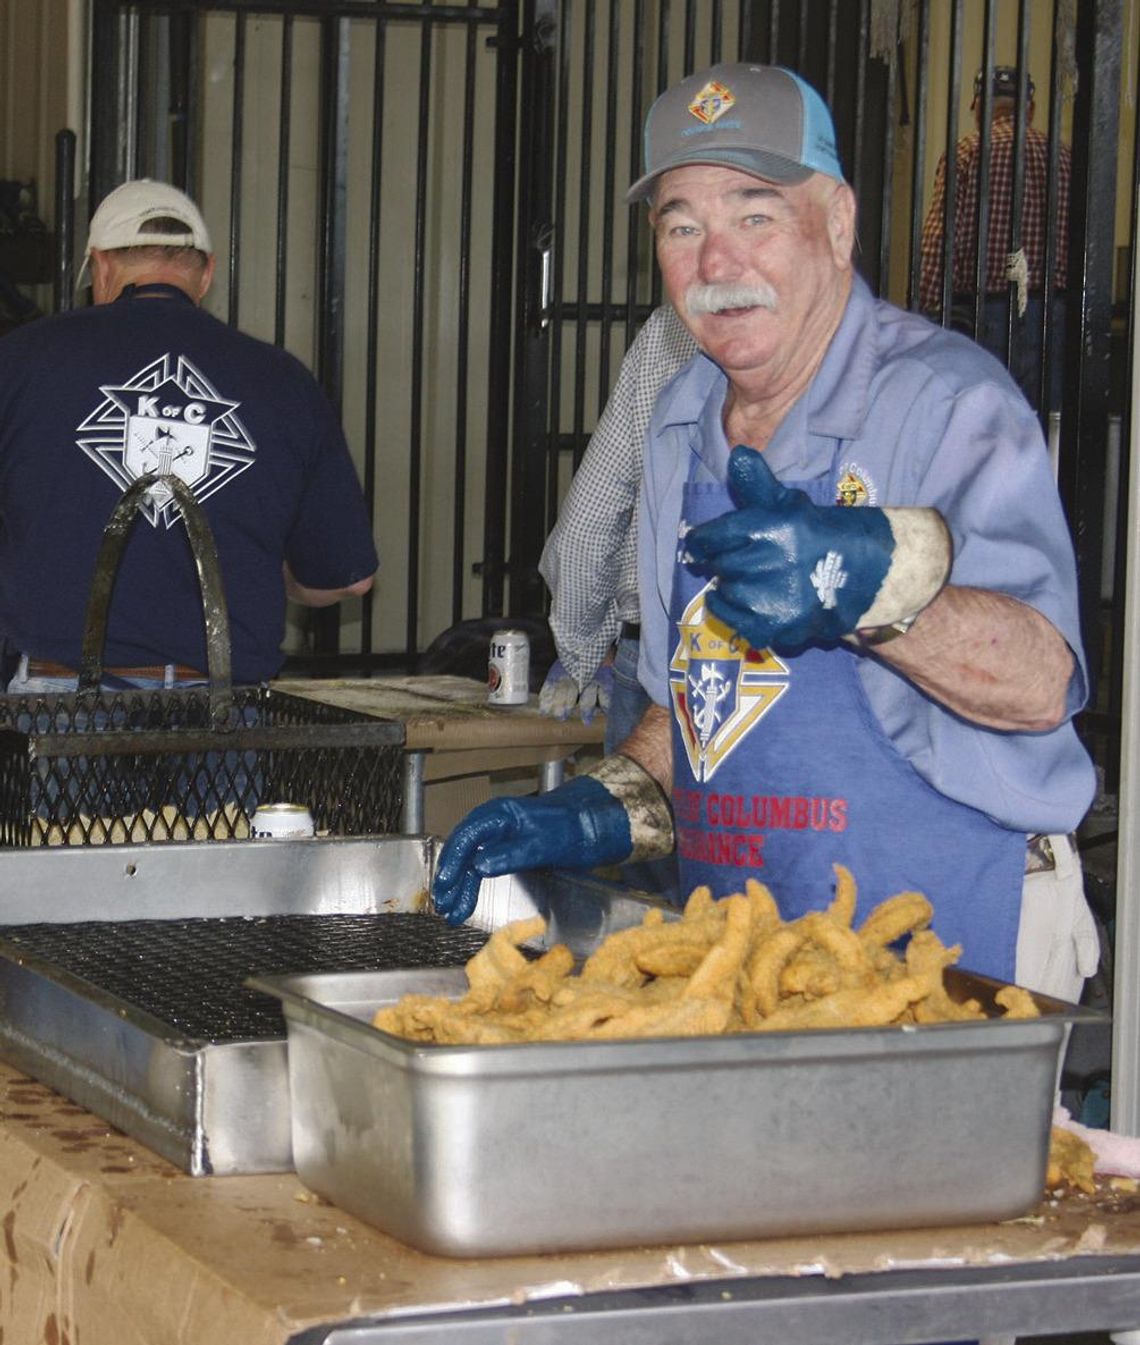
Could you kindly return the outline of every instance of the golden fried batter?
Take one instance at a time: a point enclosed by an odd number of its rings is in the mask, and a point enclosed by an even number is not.
[[[858,930],[859,937],[866,945],[884,947],[894,943],[908,934],[927,927],[933,918],[933,906],[923,894],[916,892],[903,892],[884,901],[871,911]]]
[[[770,937],[759,944],[753,952],[746,967],[747,986],[743,1017],[750,1024],[756,1016],[765,1017],[776,1009],[780,996],[780,976],[784,968],[805,941],[807,933],[802,920],[781,926]]]
[[[540,916],[502,926],[467,964],[468,991],[457,999],[412,994],[377,1011],[373,1021],[379,1029],[416,1041],[456,1044],[507,1044],[519,1042],[711,1035],[745,1031],[786,1031],[955,1021],[986,1016],[978,1001],[955,1002],[945,988],[944,973],[960,957],[960,947],[946,947],[931,929],[932,905],[921,893],[903,892],[879,904],[856,930],[852,927],[858,893],[852,873],[837,864],[835,896],[827,907],[785,923],[769,889],[750,878],[744,892],[715,901],[706,887],[696,888],[679,919],[668,919],[660,908],[649,909],[640,925],[609,934],[575,975],[571,951],[560,944],[531,959],[519,949],[546,932]],[[1030,993],[1009,985],[994,996],[1007,1017],[1036,1016],[1038,1009]]]
[[[995,1000],[1005,1011],[1005,1016],[1012,1018],[1031,1018],[1040,1016],[1038,1007],[1030,992],[1021,987],[1010,985],[1002,988],[994,995]]]
[[[856,906],[857,890],[854,878],[849,869],[839,863],[832,866],[836,879],[836,893],[827,913],[835,923],[849,928],[853,922]]]
[[[722,1001],[730,1010],[736,1000],[738,991],[737,987],[749,946],[749,938],[752,927],[752,912],[748,897],[737,894],[723,899],[719,904],[725,910],[725,924],[723,936],[711,947],[692,975],[682,998]]]
[[[820,999],[796,1006],[778,1008],[756,1025],[759,1031],[794,1030],[812,1028],[880,1026],[894,1022],[908,1007],[928,994],[930,989],[929,977],[905,976],[899,980],[883,984],[870,991],[862,987],[837,991]]]
[[[1051,1188],[1066,1185],[1074,1187],[1090,1195],[1096,1195],[1094,1175],[1095,1152],[1085,1140],[1070,1130],[1055,1125],[1051,1130],[1046,1180],[1046,1187]]]

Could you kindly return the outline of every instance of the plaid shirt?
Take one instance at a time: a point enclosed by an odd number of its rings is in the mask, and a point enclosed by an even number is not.
[[[992,125],[989,182],[989,221],[985,292],[1005,295],[1008,291],[1007,264],[1010,242],[1015,126],[1012,116],[998,115]],[[1022,207],[1020,244],[1026,254],[1029,292],[1042,292],[1047,228],[1048,136],[1027,126],[1024,151],[1024,199]],[[954,236],[953,293],[971,294],[975,291],[977,210],[981,135],[976,130],[959,140],[956,148],[957,188],[954,210]],[[943,221],[945,205],[946,161],[944,154],[937,167],[933,197],[923,228],[921,250],[920,307],[927,312],[940,312],[942,301],[943,257]],[[1059,291],[1065,289],[1068,240],[1070,149],[1060,144],[1057,168],[1057,246],[1054,284]]]
[[[556,524],[544,548],[539,567],[552,595],[550,624],[561,662],[581,688],[592,679],[619,633],[623,621],[639,621],[636,507],[642,472],[643,442],[658,392],[697,351],[697,345],[672,308],[664,304],[653,312],[624,357],[616,382],[564,500]]]

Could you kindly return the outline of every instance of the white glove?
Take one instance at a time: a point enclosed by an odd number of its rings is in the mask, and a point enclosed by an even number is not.
[[[598,668],[594,678],[580,691],[578,710],[584,723],[589,724],[599,709],[603,714],[608,712],[613,688],[614,677],[613,664],[607,663]]]
[[[539,694],[539,708],[542,713],[564,721],[577,711],[584,723],[590,723],[599,709],[604,713],[608,710],[612,691],[613,679],[612,665],[606,664],[599,668],[594,678],[582,689],[557,658],[552,665]]]
[[[539,706],[540,712],[560,720],[567,720],[579,701],[579,687],[557,657],[549,671],[539,693]]]

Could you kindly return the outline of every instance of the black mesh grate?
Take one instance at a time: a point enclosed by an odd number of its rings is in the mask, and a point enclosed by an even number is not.
[[[98,691],[51,696],[0,695],[0,846],[117,844],[190,839],[220,840],[247,837],[250,817],[262,802],[293,802],[309,806],[318,833],[338,835],[390,834],[399,830],[403,779],[403,725],[263,687],[235,687],[229,720],[215,727],[208,690]]]
[[[318,973],[461,966],[488,941],[488,933],[468,927],[451,928],[440,917],[407,913],[295,915],[14,925],[0,931],[10,954],[27,953],[70,973],[136,1009],[143,1010],[192,1040],[215,1043],[285,1037],[284,1013],[276,999],[244,987],[245,978],[254,974]]]

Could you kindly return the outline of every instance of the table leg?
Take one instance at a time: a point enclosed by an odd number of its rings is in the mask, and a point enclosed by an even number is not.
[[[563,759],[553,761],[543,762],[540,767],[539,792],[548,792],[556,788],[563,783],[565,772],[565,763]]]
[[[423,835],[424,821],[424,770],[426,753],[422,751],[405,753],[404,762],[404,787],[402,830],[405,835]]]

